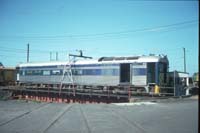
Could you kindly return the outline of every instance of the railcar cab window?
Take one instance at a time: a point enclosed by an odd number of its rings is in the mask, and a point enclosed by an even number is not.
[[[20,70],[19,73],[20,75],[24,76],[25,75],[25,71],[24,70]]]
[[[166,79],[167,81],[167,64],[165,63],[159,63],[159,69],[158,73],[159,75],[159,79],[160,85],[161,85],[167,82]]]

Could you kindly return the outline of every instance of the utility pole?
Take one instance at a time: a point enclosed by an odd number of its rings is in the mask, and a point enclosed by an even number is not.
[[[52,52],[50,52],[50,61],[52,61]]]
[[[183,48],[184,56],[184,72],[186,72],[186,57],[185,52],[185,48]]]
[[[174,73],[174,96],[176,96],[176,72],[175,69],[173,75]]]
[[[56,52],[56,61],[58,61],[58,52]]]
[[[27,64],[29,61],[29,42],[27,45]]]

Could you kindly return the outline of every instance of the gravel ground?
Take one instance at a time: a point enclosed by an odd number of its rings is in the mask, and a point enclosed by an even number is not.
[[[198,100],[189,98],[182,100],[167,100],[156,102],[142,102],[134,104],[133,103],[119,104],[80,104],[48,103],[44,103],[18,100],[0,101],[0,133],[27,133],[44,132],[53,133],[57,132],[82,133],[130,133],[134,132],[139,133],[167,133],[171,132],[182,133],[198,133]]]

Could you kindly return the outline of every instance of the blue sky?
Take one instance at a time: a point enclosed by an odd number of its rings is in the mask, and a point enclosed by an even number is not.
[[[28,42],[30,45],[30,61],[33,62],[50,61],[50,52],[52,52],[52,58],[55,58],[55,52],[58,52],[58,58],[63,61],[67,59],[67,54],[71,53],[76,54],[76,49],[82,49],[85,55],[91,56],[97,58],[104,56],[124,56],[156,54],[165,54],[168,56],[170,65],[170,70],[175,70],[183,71],[183,47],[186,47],[186,56],[187,70],[191,75],[198,70],[198,30],[199,26],[198,9],[198,1],[145,1],[123,0],[39,0],[0,0],[0,61],[6,66],[15,66],[21,62],[26,62],[26,49]]]

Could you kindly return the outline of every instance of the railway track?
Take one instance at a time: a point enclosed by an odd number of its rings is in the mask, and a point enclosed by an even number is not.
[[[23,113],[22,114],[15,117],[7,121],[0,123],[0,126],[3,126],[13,121],[25,116],[31,113],[44,107],[50,104],[48,103],[43,103],[43,104],[37,107]]]
[[[71,109],[73,105],[68,105],[70,106],[65,107],[60,113],[53,118],[52,122],[48,124],[46,128],[45,127],[44,131],[41,132],[46,133],[47,133],[50,128],[60,119],[63,115]]]
[[[137,129],[138,130],[142,133],[147,133],[147,131],[145,131],[145,129],[138,123],[131,120],[126,117],[127,116],[119,112],[114,109],[112,109],[109,107],[107,106],[109,105],[105,105],[105,108],[115,117],[116,117],[121,121],[133,129]]]
[[[83,119],[87,129],[88,133],[92,133],[91,129],[89,125],[89,123],[85,114],[81,107],[81,105],[78,105]]]

